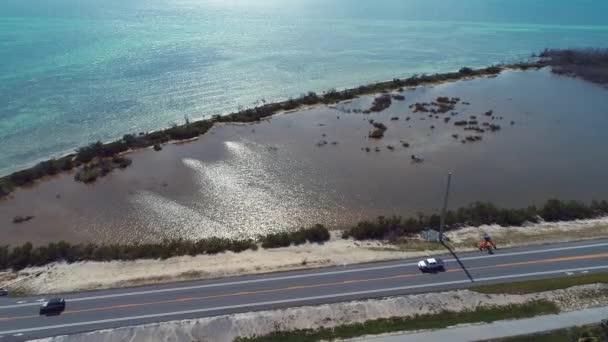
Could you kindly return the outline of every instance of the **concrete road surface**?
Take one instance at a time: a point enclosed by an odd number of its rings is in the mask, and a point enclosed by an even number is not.
[[[363,264],[299,271],[201,281],[186,282],[112,290],[66,294],[67,310],[58,316],[38,316],[38,308],[41,301],[55,296],[38,296],[23,298],[0,298],[0,342],[22,340],[145,323],[220,315],[232,313],[326,303],[376,297],[464,288],[472,285],[556,277],[578,274],[608,271],[608,240],[591,241],[527,247],[499,250],[493,255],[480,252],[463,253],[456,255],[448,254],[442,257],[446,263],[446,271],[434,274],[423,274],[416,268],[417,260],[403,260],[370,264]]]

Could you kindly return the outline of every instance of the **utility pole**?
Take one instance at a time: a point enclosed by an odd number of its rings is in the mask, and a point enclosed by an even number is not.
[[[448,199],[450,188],[452,173],[450,173],[452,172],[448,173],[448,177],[445,195],[444,199],[444,203],[440,219],[440,221],[439,242],[442,242],[443,240],[445,221],[446,212],[448,203]]]

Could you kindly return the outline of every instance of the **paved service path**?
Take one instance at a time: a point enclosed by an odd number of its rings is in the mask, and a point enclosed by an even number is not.
[[[608,307],[601,307],[551,315],[546,315],[526,319],[516,320],[498,321],[493,323],[449,328],[433,331],[376,337],[363,339],[369,342],[405,342],[438,341],[463,342],[485,340],[532,334],[577,326],[597,323],[608,318]]]
[[[446,263],[446,272],[431,274],[422,274],[417,268],[417,260],[413,259],[315,269],[210,280],[185,282],[110,290],[65,294],[66,309],[60,316],[40,316],[37,311],[41,301],[56,296],[35,296],[24,298],[0,297],[0,342],[21,340],[156,322],[213,316],[233,313],[327,303],[377,297],[465,288],[474,284],[484,284],[556,277],[567,275],[608,271],[608,239],[506,249],[500,249],[493,255],[480,252],[449,254],[442,257]]]

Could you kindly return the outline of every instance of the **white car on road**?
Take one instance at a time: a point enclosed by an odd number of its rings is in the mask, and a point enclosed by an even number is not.
[[[443,260],[442,260],[438,258],[428,258],[418,262],[418,268],[423,272],[432,272],[443,271],[445,270],[445,266]]]

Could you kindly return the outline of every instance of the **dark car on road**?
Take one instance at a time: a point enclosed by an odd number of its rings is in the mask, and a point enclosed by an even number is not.
[[[65,300],[62,298],[54,298],[42,304],[39,311],[40,315],[42,315],[59,314],[65,310]]]
[[[0,297],[7,296],[8,296],[8,290],[4,289],[5,288],[0,288]]]

